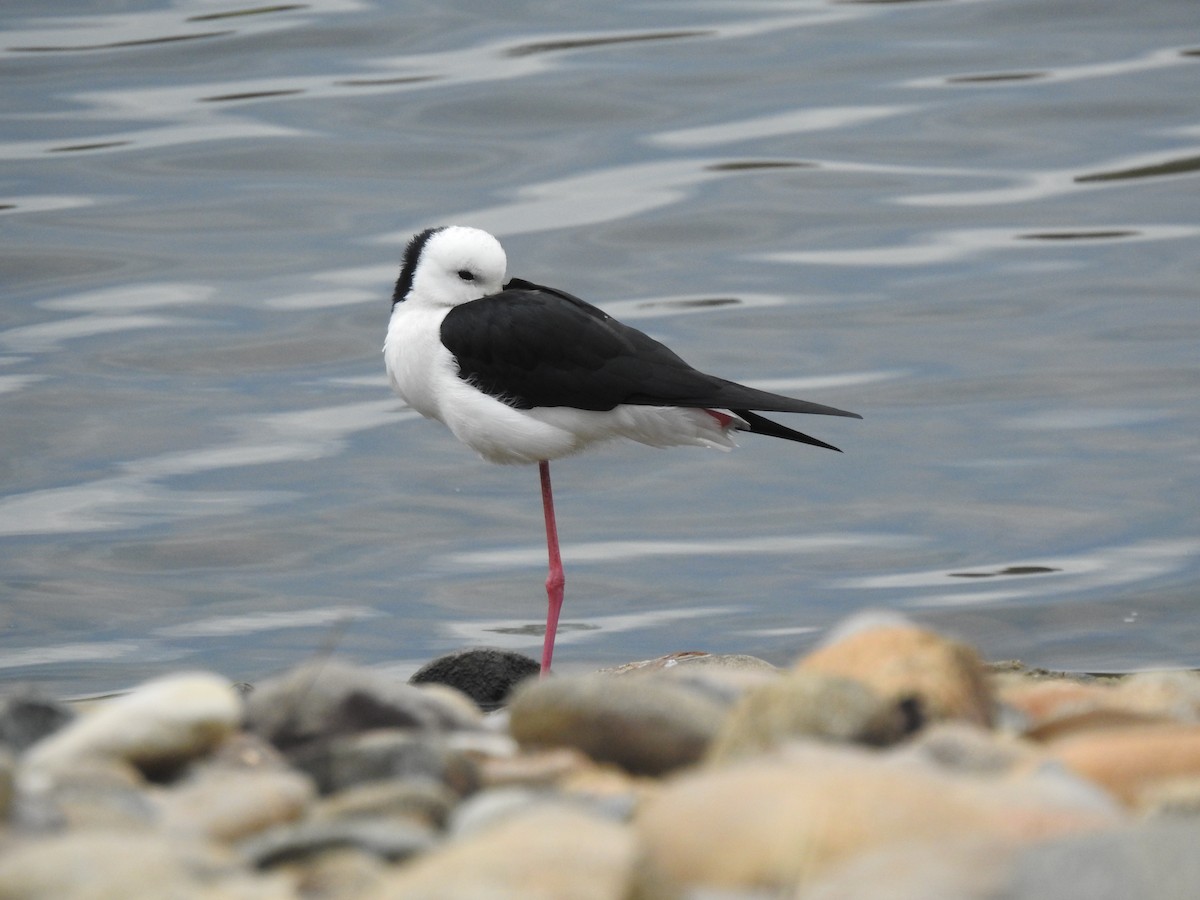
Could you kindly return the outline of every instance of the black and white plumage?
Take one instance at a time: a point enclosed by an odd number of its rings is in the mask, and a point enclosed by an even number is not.
[[[860,417],[853,413],[748,387],[695,370],[667,347],[569,293],[514,278],[506,282],[507,257],[498,241],[486,232],[460,225],[425,230],[409,242],[393,298],[393,308],[383,352],[392,388],[415,410],[446,425],[456,437],[492,463],[540,463],[551,560],[550,591],[557,553],[547,462],[582,450],[596,442],[623,437],[656,447],[687,445],[733,448],[732,434],[742,430],[836,450],[831,445],[759,415],[761,411]],[[557,620],[553,592],[542,665],[548,670]],[[561,604],[561,566],[557,599]]]

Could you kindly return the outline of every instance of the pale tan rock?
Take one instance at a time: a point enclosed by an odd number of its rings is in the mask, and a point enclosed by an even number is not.
[[[211,767],[200,772],[185,782],[160,792],[156,797],[164,827],[179,833],[193,833],[218,841],[231,842],[247,837],[272,826],[296,821],[303,816],[316,797],[316,790],[311,780],[299,772],[284,770],[245,771],[220,767]]]
[[[888,744],[904,735],[905,723],[899,710],[860,682],[819,672],[795,671],[747,689],[727,717],[707,757],[708,763],[719,764],[770,750],[796,737],[813,737],[836,741]]]
[[[963,835],[931,841],[908,841],[853,859],[846,866],[836,867],[810,887],[800,893],[796,900],[993,900],[1004,879],[1018,845],[1010,840]]]
[[[1137,673],[1117,682],[1113,690],[1122,701],[1131,708],[1142,712],[1169,717],[1181,723],[1200,723],[1200,671],[1162,671]]]
[[[1115,729],[1102,729],[1070,736],[1047,745],[1047,754],[1080,775],[1104,787],[1130,807],[1153,805],[1164,792],[1188,793],[1189,787],[1200,780],[1200,726],[1168,724]]]
[[[1062,739],[1070,735],[1096,729],[1172,723],[1193,724],[1200,722],[1200,672],[1140,672],[1125,678],[1083,682],[1070,678],[1039,680],[1006,676],[996,680],[999,700],[1023,716],[1025,733],[1038,740],[1046,741]]]
[[[494,756],[481,759],[479,763],[481,786],[487,788],[514,786],[547,787],[576,772],[595,765],[582,751],[572,747],[555,747],[544,749],[535,749],[510,756]]]
[[[321,852],[310,858],[282,863],[276,870],[289,875],[294,883],[297,895],[305,900],[340,900],[359,897],[378,886],[390,869],[388,864],[374,855],[353,847],[340,847]]]
[[[984,665],[973,648],[924,629],[905,624],[892,624],[856,631],[817,649],[799,661],[795,668],[800,671],[818,672],[858,680],[891,701],[915,700],[919,707],[915,712],[930,720],[959,719],[982,725],[991,725],[994,703]]]
[[[725,768],[697,770],[672,780],[640,807],[634,822],[643,856],[638,872],[639,897],[669,896],[672,889],[771,890],[794,888],[860,855],[906,841],[937,841],[968,833],[1001,840],[1022,840],[1110,825],[1120,817],[1097,792],[1074,793],[1027,781],[989,780],[951,776],[854,748],[793,744],[776,758],[760,758]]]
[[[429,852],[385,877],[366,897],[370,900],[603,900],[624,900],[634,854],[632,835],[627,827],[567,808],[544,805]]]
[[[627,663],[600,670],[602,674],[622,675],[647,673],[657,671],[676,671],[703,668],[720,668],[732,671],[776,673],[778,669],[770,663],[758,657],[740,654],[713,654],[703,651],[682,651],[665,655],[657,658]]]
[[[221,898],[235,900],[291,900],[295,895],[288,880],[281,876],[248,872],[238,856],[203,843],[170,838],[162,835],[119,830],[83,829],[41,838],[10,843],[0,858],[0,897],[28,900],[143,900]]]
[[[144,684],[128,694],[104,702],[31,747],[22,758],[22,771],[47,775],[64,772],[86,760],[120,760],[151,774],[175,767],[209,752],[234,731],[241,719],[242,707],[238,694],[226,679],[205,672],[169,676]]]

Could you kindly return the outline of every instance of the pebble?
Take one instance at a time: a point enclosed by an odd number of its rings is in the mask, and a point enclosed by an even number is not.
[[[263,868],[284,862],[310,858],[330,849],[347,847],[392,862],[406,859],[431,847],[435,842],[431,830],[409,822],[400,822],[386,818],[354,818],[348,819],[304,822],[272,828],[241,842],[238,848],[251,865]]]
[[[786,889],[807,883],[853,857],[903,842],[937,843],[964,833],[1016,841],[1113,824],[1118,813],[1091,797],[1063,802],[1060,797],[1035,785],[979,781],[895,761],[865,749],[811,743],[794,744],[776,756],[691,772],[673,780],[643,804],[634,819],[643,858],[641,896],[657,897],[688,890]]]
[[[525,683],[516,694],[510,706],[510,731],[523,747],[573,746],[597,761],[614,763],[635,774],[658,775],[700,760],[716,736],[727,713],[727,706],[662,675],[647,674],[633,679],[601,675],[570,676]]]
[[[918,704],[911,715],[933,720],[956,719],[984,726],[993,724],[994,700],[984,665],[973,648],[928,630],[901,622],[858,628],[851,619],[844,636],[835,639],[800,660],[797,669],[854,679],[872,688],[884,698],[897,702],[909,701]]]
[[[540,664],[530,657],[508,650],[484,647],[466,649],[438,657],[420,668],[410,679],[410,684],[438,683],[455,688],[471,699],[483,710],[491,710],[502,706],[518,683],[539,673]]]
[[[0,855],[0,897],[28,900],[108,900],[161,900],[166,897],[197,898],[240,898],[244,900],[295,900],[287,880],[250,873],[236,854],[210,845],[165,835],[126,830],[104,830],[86,828],[7,845]]]
[[[555,806],[541,806],[444,845],[387,876],[366,896],[371,900],[445,900],[452,897],[509,900],[621,900],[630,878],[635,856],[633,836],[627,827],[574,810]]]
[[[753,657],[687,652],[589,674],[514,681],[490,653],[451,655],[481,679],[469,694],[436,680],[410,684],[380,671],[325,658],[266,681],[244,699],[217,675],[185,674],[146,683],[126,695],[65,707],[21,689],[0,707],[0,897],[191,898],[243,900],[374,898],[574,898],[602,900],[1006,900],[1200,897],[1200,675],[1181,671],[1099,679],[981,664],[972,648],[901,620],[858,617],[791,668],[779,669]],[[507,702],[485,716],[479,706]]]
[[[476,727],[479,723],[478,709],[468,713],[462,704],[446,702],[441,694],[422,690],[368,669],[332,659],[322,659],[298,667],[285,674],[266,681],[249,694],[246,706],[246,728],[286,752],[333,738],[389,727],[435,730]]]
[[[394,728],[382,728],[315,743],[292,753],[292,763],[311,776],[322,792],[327,794],[372,781],[400,778],[440,782],[461,795],[475,791],[479,782],[478,768],[468,753],[452,748],[439,732]]]
[[[1076,734],[1050,744],[1047,749],[1050,756],[1078,774],[1104,787],[1131,808],[1149,807],[1172,790],[1179,790],[1181,785],[1191,785],[1200,791],[1200,726],[1188,724],[1154,724],[1140,727],[1100,728],[1088,733]]]
[[[909,731],[908,719],[900,705],[885,700],[868,687],[857,681],[818,672],[797,671],[748,688],[728,715],[709,753],[709,762],[720,763],[767,751],[798,737],[815,737],[838,741],[882,745],[897,741]]]
[[[34,744],[22,757],[22,770],[29,775],[62,776],[84,762],[109,760],[127,763],[148,776],[158,776],[208,752],[234,732],[242,717],[241,698],[227,680],[208,673],[187,673],[148,682],[132,692],[106,702]]]
[[[162,824],[166,829],[179,833],[191,832],[217,841],[233,842],[273,826],[298,820],[305,814],[316,796],[315,786],[307,776],[289,770],[251,771],[219,767],[204,770],[183,782],[156,794],[155,798]]]
[[[25,685],[18,687],[0,700],[0,743],[15,753],[22,753],[31,745],[61,728],[76,715],[67,705],[45,696],[34,686]]]

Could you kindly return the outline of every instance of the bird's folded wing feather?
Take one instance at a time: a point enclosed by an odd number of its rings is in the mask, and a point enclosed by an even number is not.
[[[560,291],[513,278],[502,292],[452,308],[441,325],[441,340],[458,362],[459,376],[486,393],[520,409],[563,406],[591,410],[607,410],[621,404],[763,410],[858,417],[852,413],[747,387],[697,371],[664,345],[580,299]]]

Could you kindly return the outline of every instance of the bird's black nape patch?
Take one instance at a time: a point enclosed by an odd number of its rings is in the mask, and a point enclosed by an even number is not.
[[[447,226],[442,226],[428,229],[413,236],[407,245],[404,254],[401,271],[393,291],[392,305],[401,302],[405,299],[412,288],[415,270],[425,245],[432,236]]]

